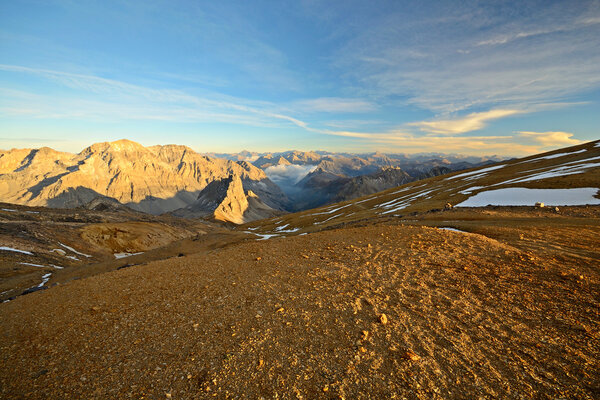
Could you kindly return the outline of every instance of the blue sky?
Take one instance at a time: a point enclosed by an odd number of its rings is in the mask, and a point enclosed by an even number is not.
[[[200,152],[275,151],[291,149],[363,152],[439,152],[473,154],[523,155],[600,139],[600,2],[596,1],[435,1],[205,1],[16,0],[0,2],[0,148],[49,146],[61,150],[76,152],[94,142],[127,138],[146,145],[176,143],[188,145]]]

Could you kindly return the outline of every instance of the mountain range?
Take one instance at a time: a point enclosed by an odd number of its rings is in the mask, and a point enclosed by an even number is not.
[[[434,175],[494,162],[498,157],[479,157],[427,155],[387,155],[379,153],[356,155],[340,153],[292,151],[262,154],[246,152],[234,154],[202,155],[185,146],[171,145],[145,147],[140,144],[124,139],[118,141],[93,144],[77,154],[61,152],[45,147],[38,149],[16,149],[0,152],[0,200],[16,204],[65,208],[81,207],[98,198],[112,199],[135,210],[157,215],[169,212],[188,217],[199,217],[227,222],[242,223],[255,219],[266,218],[287,211],[298,211],[337,201],[347,200]]]
[[[16,149],[0,152],[0,200],[17,204],[69,208],[82,206],[99,197],[112,198],[133,209],[153,214],[160,214],[186,207],[196,202],[201,191],[212,182],[233,176],[240,180],[245,191],[253,191],[267,206],[277,210],[285,209],[288,203],[287,197],[265,174],[262,170],[245,161],[236,162],[229,160],[208,157],[197,153],[185,146],[173,145],[145,147],[128,139],[113,142],[97,143],[76,154],[60,152],[46,147],[39,149]]]

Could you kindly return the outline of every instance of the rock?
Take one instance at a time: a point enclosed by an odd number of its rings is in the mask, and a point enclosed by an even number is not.
[[[540,208],[546,207],[545,206],[543,202],[536,202],[535,205],[535,207]]]
[[[381,324],[386,325],[388,323],[388,319],[385,313],[382,313],[379,318],[379,320]]]
[[[259,257],[255,257],[257,258],[254,260],[259,261],[263,258]]]
[[[402,358],[413,361],[417,361],[420,360],[421,357],[411,350],[409,349],[402,354]]]

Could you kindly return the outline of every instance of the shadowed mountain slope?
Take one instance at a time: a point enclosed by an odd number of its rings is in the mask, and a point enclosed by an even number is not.
[[[492,165],[435,177],[411,183],[358,199],[249,224],[239,229],[249,229],[258,234],[275,236],[311,232],[337,226],[343,226],[367,220],[382,219],[435,209],[443,209],[447,204],[465,206],[494,204],[505,205],[533,205],[538,202],[554,205],[599,204],[600,198],[597,193],[600,188],[600,141],[597,141],[524,158],[506,161]]]
[[[196,201],[188,207],[174,211],[173,215],[184,217],[202,217],[225,222],[231,222],[235,224],[240,224],[254,220],[267,218],[281,214],[281,212],[277,211],[263,203],[251,190],[244,191],[243,185],[241,179],[236,176],[232,175],[227,178],[212,182],[200,192]]]

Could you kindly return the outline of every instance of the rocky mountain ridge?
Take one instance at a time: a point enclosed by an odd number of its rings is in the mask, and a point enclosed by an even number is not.
[[[0,200],[7,202],[31,206],[72,207],[81,206],[101,196],[113,198],[135,210],[158,214],[185,207],[195,202],[200,191],[212,182],[232,175],[240,178],[246,190],[252,190],[268,206],[277,209],[285,209],[288,200],[285,195],[260,169],[244,161],[238,162],[204,156],[185,146],[171,145],[146,147],[126,139],[113,142],[95,143],[77,154],[59,152],[46,147],[39,149],[15,149],[8,151],[0,151]]]
[[[258,219],[262,219],[280,215],[281,213],[262,202],[258,196],[251,190],[244,191],[243,184],[239,176],[232,175],[223,179],[213,181],[202,190],[194,203],[185,208],[173,211],[173,215],[184,217],[201,217],[229,223],[240,224]]]

